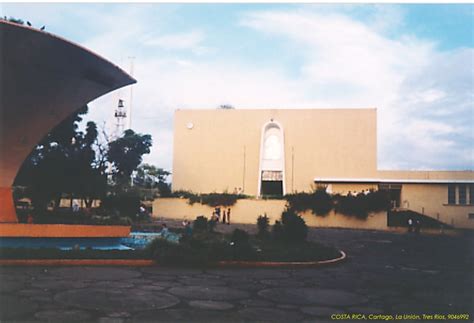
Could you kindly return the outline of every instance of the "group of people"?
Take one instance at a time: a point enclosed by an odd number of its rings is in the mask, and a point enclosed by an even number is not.
[[[221,209],[220,207],[216,207],[213,212],[211,216],[211,220],[218,222],[222,221],[222,223],[227,223],[229,226],[230,222],[231,209],[229,208],[228,207],[227,212],[224,208],[221,215]]]
[[[421,226],[421,221],[418,219],[414,220],[411,218],[409,218],[408,221],[408,232],[411,233],[413,232],[418,234],[419,232],[420,234]]]

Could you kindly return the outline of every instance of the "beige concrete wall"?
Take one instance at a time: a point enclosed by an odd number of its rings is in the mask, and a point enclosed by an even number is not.
[[[379,170],[377,178],[385,179],[412,180],[420,179],[425,180],[474,180],[474,171],[413,171],[407,170],[403,171],[386,170]]]
[[[474,220],[470,220],[467,215],[470,213],[474,213],[474,205],[448,205],[448,185],[444,184],[403,184],[401,195],[401,206],[437,219],[447,224],[452,225],[456,228],[461,228],[474,229]]]
[[[236,204],[231,207],[231,222],[235,223],[256,224],[257,217],[266,213],[269,218],[271,224],[278,220],[285,208],[286,201],[282,200],[271,200],[246,199],[242,200],[238,200]],[[310,211],[302,215],[308,225],[316,227],[335,227],[344,228],[367,229],[388,230],[386,212],[375,213],[370,215],[366,220],[360,220],[332,212],[324,217],[313,215]],[[193,220],[199,215],[203,215],[209,218],[214,210],[211,207],[197,203],[190,205],[187,203],[188,199],[172,198],[160,198],[153,201],[153,217],[166,219]]]
[[[231,191],[240,187],[244,189],[244,194],[257,195],[261,136],[262,127],[272,119],[281,124],[284,132],[286,193],[310,190],[314,177],[340,177],[361,178],[374,177],[376,173],[376,109],[317,109],[285,110],[281,109],[265,110],[234,110],[214,109],[212,110],[179,110],[175,112],[174,129],[173,177],[173,190],[188,190],[201,193]],[[186,126],[192,122],[192,130]]]

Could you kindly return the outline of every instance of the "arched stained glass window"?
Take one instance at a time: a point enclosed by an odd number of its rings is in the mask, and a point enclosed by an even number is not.
[[[263,158],[267,160],[279,160],[281,157],[281,144],[279,138],[276,134],[272,134],[268,136],[267,136],[264,143],[264,154]]]

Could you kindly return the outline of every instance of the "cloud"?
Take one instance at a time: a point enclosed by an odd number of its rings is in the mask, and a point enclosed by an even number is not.
[[[145,46],[156,47],[160,47],[167,50],[190,50],[197,54],[202,54],[206,53],[209,49],[202,45],[204,38],[204,32],[197,30],[193,30],[186,32],[178,33],[162,35],[147,35],[143,38],[142,42]]]
[[[190,20],[188,24],[175,24],[182,20],[179,6],[146,5],[58,6],[59,11],[54,12],[55,4],[44,10],[27,11],[38,14],[38,21],[54,14],[51,24],[53,31],[67,25],[67,19],[79,19],[84,29],[68,28],[58,33],[74,40],[129,70],[128,57],[134,56],[134,75],[139,83],[133,86],[133,128],[139,132],[152,134],[154,141],[152,153],[144,160],[170,170],[172,165],[172,133],[174,109],[213,108],[223,104],[231,104],[239,109],[252,108],[347,108],[378,107],[378,146],[379,168],[412,169],[473,169],[474,143],[473,126],[473,48],[463,48],[441,51],[436,40],[423,38],[406,32],[404,16],[405,7],[382,5],[304,5],[295,8],[255,10],[250,4],[233,16],[238,20],[225,19],[226,34],[219,36],[220,22],[198,22]],[[119,97],[129,103],[129,89],[121,89],[92,102],[89,119],[107,123],[108,133],[114,129],[113,113]],[[250,40],[242,45],[241,39]],[[240,48],[249,48],[244,53]]]
[[[411,169],[452,168],[473,169],[472,159],[474,148],[471,144],[461,145],[457,142],[474,142],[473,134],[472,94],[473,76],[472,49],[459,49],[448,52],[439,52],[436,42],[409,35],[386,36],[386,28],[382,28],[376,23],[365,23],[345,14],[325,11],[323,15],[314,10],[308,13],[301,10],[291,12],[277,11],[264,11],[251,13],[244,17],[241,23],[245,26],[266,34],[279,35],[296,50],[305,53],[305,61],[301,65],[302,82],[313,86],[315,96],[327,106],[366,107],[378,107],[379,168],[407,168]],[[393,18],[400,21],[400,11]],[[382,17],[388,16],[390,12],[384,12]]]

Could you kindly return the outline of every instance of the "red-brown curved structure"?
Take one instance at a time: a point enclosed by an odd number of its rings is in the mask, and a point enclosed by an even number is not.
[[[0,223],[16,223],[17,219],[12,197],[11,186],[22,163],[38,142],[56,125],[72,113],[94,99],[116,89],[136,82],[133,78],[115,65],[94,53],[78,45],[56,36],[36,29],[0,20],[0,218]]]

